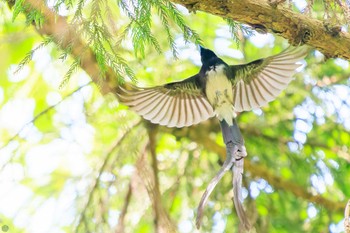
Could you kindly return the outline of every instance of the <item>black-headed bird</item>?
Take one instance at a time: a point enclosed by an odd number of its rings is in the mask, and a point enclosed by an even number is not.
[[[211,50],[200,47],[200,52],[202,65],[198,73],[182,81],[174,82],[159,86],[147,88],[143,88],[130,85],[126,87],[120,86],[117,94],[121,102],[128,106],[143,117],[153,123],[171,127],[182,127],[194,125],[215,115],[219,119],[226,147],[231,149],[226,160],[228,169],[233,165],[228,160],[233,158],[238,161],[247,155],[243,138],[235,119],[237,112],[247,111],[261,107],[276,98],[287,86],[292,80],[297,68],[301,65],[296,63],[301,60],[308,54],[309,48],[305,46],[291,47],[276,55],[239,65],[229,65],[220,58]],[[250,227],[239,199],[240,193],[237,187],[234,197],[237,213],[246,230]],[[223,172],[219,172],[213,185],[209,185],[201,201],[201,206],[205,203],[211,190],[222,176]],[[202,212],[198,210],[197,228],[200,222]],[[240,186],[241,181],[237,177],[236,186]]]

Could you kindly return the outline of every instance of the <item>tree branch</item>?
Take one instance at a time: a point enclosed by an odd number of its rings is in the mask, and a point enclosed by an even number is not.
[[[127,193],[125,197],[125,199],[123,207],[119,217],[117,226],[115,232],[116,233],[124,233],[124,220],[128,209],[132,194],[132,182],[130,182]]]
[[[87,73],[95,84],[99,86],[102,94],[113,93],[118,85],[116,77],[111,68],[107,68],[104,81],[101,77],[99,67],[95,55],[88,45],[83,42],[81,36],[74,27],[67,22],[66,18],[56,14],[45,5],[46,1],[38,0],[23,0],[30,6],[28,9],[28,13],[32,10],[39,10],[45,18],[44,22],[41,26],[37,25],[34,25],[39,34],[43,36],[46,35],[50,36],[61,49],[70,49],[72,55],[75,59],[79,59],[81,68]],[[12,0],[7,0],[10,7],[14,4]]]
[[[162,203],[160,191],[159,186],[159,179],[158,174],[159,174],[157,157],[156,154],[156,142],[157,126],[150,123],[147,124],[147,128],[149,139],[149,149],[151,156],[152,163],[152,167],[154,182],[153,190],[154,194],[154,202],[153,200],[155,218],[156,232],[160,233],[162,228],[160,221],[161,213],[160,214],[161,208],[161,203]]]
[[[205,0],[201,1],[195,0],[171,0],[171,2],[182,5],[187,8],[190,12],[198,10],[222,17],[231,19],[238,22],[250,25],[254,28],[256,27],[269,29],[268,31],[281,36],[288,40],[290,44],[295,45],[301,43],[305,43],[317,49],[324,54],[327,58],[334,57],[338,57],[349,60],[350,58],[350,34],[341,30],[340,25],[329,25],[328,22],[315,19],[303,14],[292,11],[281,5],[274,4],[270,1],[264,0],[235,0],[229,1]]]
[[[244,167],[245,171],[248,171],[253,177],[266,179],[265,180],[276,189],[279,189],[293,193],[296,196],[317,204],[323,206],[331,211],[338,212],[344,211],[345,202],[339,202],[331,200],[325,198],[320,195],[315,195],[308,191],[303,187],[291,181],[286,180],[280,177],[275,175],[265,166],[261,164],[252,163],[249,159],[249,155],[245,160]],[[218,127],[216,119],[215,119],[208,122],[197,125],[195,130],[188,128],[176,129],[176,130],[163,127],[159,128],[160,132],[168,133],[177,137],[182,138],[187,138],[202,145],[206,149],[210,151],[214,152],[219,155],[221,161],[225,161],[226,157],[226,153],[225,148],[219,145],[214,141],[209,139],[207,135],[211,132],[217,132]],[[255,132],[251,131],[250,132],[248,127],[248,135]],[[267,138],[271,139],[278,140],[273,138]]]
[[[172,222],[167,212],[162,205],[160,197],[160,192],[158,195],[155,187],[156,183],[154,175],[153,176],[154,171],[151,171],[151,167],[147,163],[144,157],[146,156],[141,156],[139,160],[137,161],[136,165],[137,171],[141,180],[142,180],[144,184],[153,207],[155,212],[155,223],[156,231],[154,232],[161,233],[171,233],[176,232],[176,227]]]

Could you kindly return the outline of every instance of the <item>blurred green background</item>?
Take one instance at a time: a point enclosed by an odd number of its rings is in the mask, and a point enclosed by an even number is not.
[[[119,232],[122,218],[124,232],[155,232],[152,193],[154,183],[149,145],[148,126],[140,117],[118,102],[114,95],[102,96],[97,85],[91,83],[87,73],[78,68],[65,83],[65,78],[75,60],[69,56],[65,58],[64,53],[53,43],[40,47],[43,39],[33,26],[27,25],[25,16],[20,13],[14,21],[13,14],[5,2],[0,2],[0,211],[0,226],[4,232]],[[292,83],[277,99],[261,109],[239,114],[238,122],[244,136],[248,153],[248,161],[243,180],[244,204],[257,232],[344,232],[343,221],[345,204],[350,196],[350,86],[350,73],[349,62],[341,59],[330,59],[325,61],[321,53],[312,50]],[[179,232],[196,232],[195,226],[196,208],[207,184],[220,168],[224,154],[222,138],[217,120],[213,119],[185,129],[170,129],[159,127],[156,134],[156,150],[161,198],[155,201],[164,208],[162,214],[170,219]],[[200,67],[200,56],[194,43],[186,43],[180,30],[173,22],[169,23],[177,50],[178,59],[174,58],[160,17],[155,13],[152,19],[151,29],[159,43],[161,54],[149,44],[144,47],[144,54],[135,51],[130,38],[126,37],[118,48],[118,52],[133,70],[138,86],[152,86],[183,79],[197,73]],[[233,40],[226,20],[201,12],[191,14],[179,6],[187,25],[198,33],[204,45],[214,51],[229,64],[243,63],[278,53],[288,46],[288,41],[270,34],[247,33],[238,29],[239,41]],[[239,223],[232,202],[231,174],[227,174],[210,196],[200,232],[237,232]],[[112,16],[105,15],[111,31],[118,35],[131,20],[113,1],[104,1]],[[63,4],[58,12],[69,19],[73,18],[74,10],[65,8]],[[313,16],[317,17],[324,13],[321,4],[315,2]],[[293,1],[294,11],[301,11],[305,5],[305,1]],[[31,60],[18,70],[19,65],[32,49]],[[93,4],[87,3],[84,9],[88,21]]]

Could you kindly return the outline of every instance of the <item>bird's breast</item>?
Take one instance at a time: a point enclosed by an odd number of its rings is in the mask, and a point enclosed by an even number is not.
[[[233,108],[233,94],[232,83],[228,79],[224,70],[224,65],[219,65],[212,69],[207,72],[207,79],[205,92],[208,99],[210,103],[213,107],[217,115],[220,120],[225,119],[228,124],[231,125],[233,117],[235,116]]]

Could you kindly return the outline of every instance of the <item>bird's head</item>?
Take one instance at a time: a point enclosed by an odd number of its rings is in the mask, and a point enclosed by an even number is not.
[[[207,63],[211,60],[213,60],[213,58],[218,58],[214,52],[199,45],[199,48],[201,57],[201,61],[203,65]]]
[[[215,53],[212,51],[201,46],[199,46],[199,47],[201,58],[202,65],[201,70],[200,72],[205,74],[211,70],[217,71],[216,68],[218,65],[228,66],[221,58],[217,57]]]

